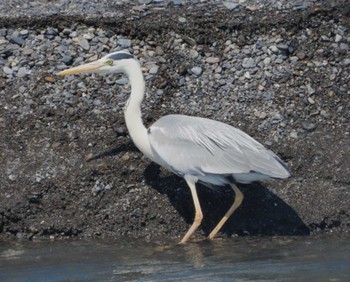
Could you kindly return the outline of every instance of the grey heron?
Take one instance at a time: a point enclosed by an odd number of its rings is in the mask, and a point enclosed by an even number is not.
[[[210,240],[214,237],[232,214],[242,203],[243,196],[236,183],[247,183],[274,178],[282,179],[289,177],[290,173],[286,165],[278,156],[241,130],[224,123],[204,118],[181,115],[168,115],[161,118],[147,129],[142,122],[141,107],[145,92],[145,83],[140,64],[128,51],[123,50],[111,53],[93,62],[61,71],[57,75],[65,75],[83,73],[97,73],[101,74],[122,73],[128,76],[131,88],[131,93],[125,107],[124,112],[127,129],[135,145],[146,157],[177,175],[184,178],[190,188],[195,208],[195,215],[193,223],[182,239],[180,243],[185,243],[200,226],[203,216],[196,189],[196,183],[201,182],[205,184],[221,186],[230,185],[235,193],[235,198],[232,205],[221,220],[209,235]]]

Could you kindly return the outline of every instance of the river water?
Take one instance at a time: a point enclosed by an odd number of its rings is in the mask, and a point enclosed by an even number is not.
[[[49,241],[0,243],[0,281],[34,282],[47,281],[220,281],[350,281],[350,236],[320,237],[273,237],[265,238],[247,237],[229,238],[178,245],[174,242],[145,242],[141,240],[100,241],[96,240],[86,241],[73,240],[69,241]]]

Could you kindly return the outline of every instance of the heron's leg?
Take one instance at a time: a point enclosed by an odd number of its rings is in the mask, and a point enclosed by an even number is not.
[[[212,231],[209,235],[210,240],[211,239],[215,237],[215,236],[219,231],[220,230],[227,220],[232,214],[241,204],[243,200],[244,197],[242,193],[234,183],[230,184],[235,193],[235,199],[233,204],[221,220],[217,225]]]
[[[195,208],[195,217],[192,225],[183,238],[180,242],[180,244],[186,243],[188,240],[192,235],[198,228],[202,222],[203,216],[196,189],[195,182],[193,179],[184,177],[191,191],[192,196]]]

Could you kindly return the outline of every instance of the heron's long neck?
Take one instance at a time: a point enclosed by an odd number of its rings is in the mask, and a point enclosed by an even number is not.
[[[140,66],[137,61],[133,61],[126,70],[126,74],[128,75],[131,87],[131,93],[129,98],[124,112],[126,124],[131,138],[140,151],[152,160],[153,156],[151,148],[147,134],[147,130],[142,121],[141,112],[141,104],[143,100],[145,92],[145,84],[143,75]]]

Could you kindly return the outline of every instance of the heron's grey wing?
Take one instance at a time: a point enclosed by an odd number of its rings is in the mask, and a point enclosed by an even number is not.
[[[193,117],[181,115],[169,115],[160,119],[149,128],[148,137],[152,148],[159,159],[160,164],[181,175],[190,174],[194,175],[215,174],[242,174],[254,172],[276,178],[284,178],[290,175],[282,161],[272,152],[251,137],[240,130],[229,125],[216,121],[203,118]]]

